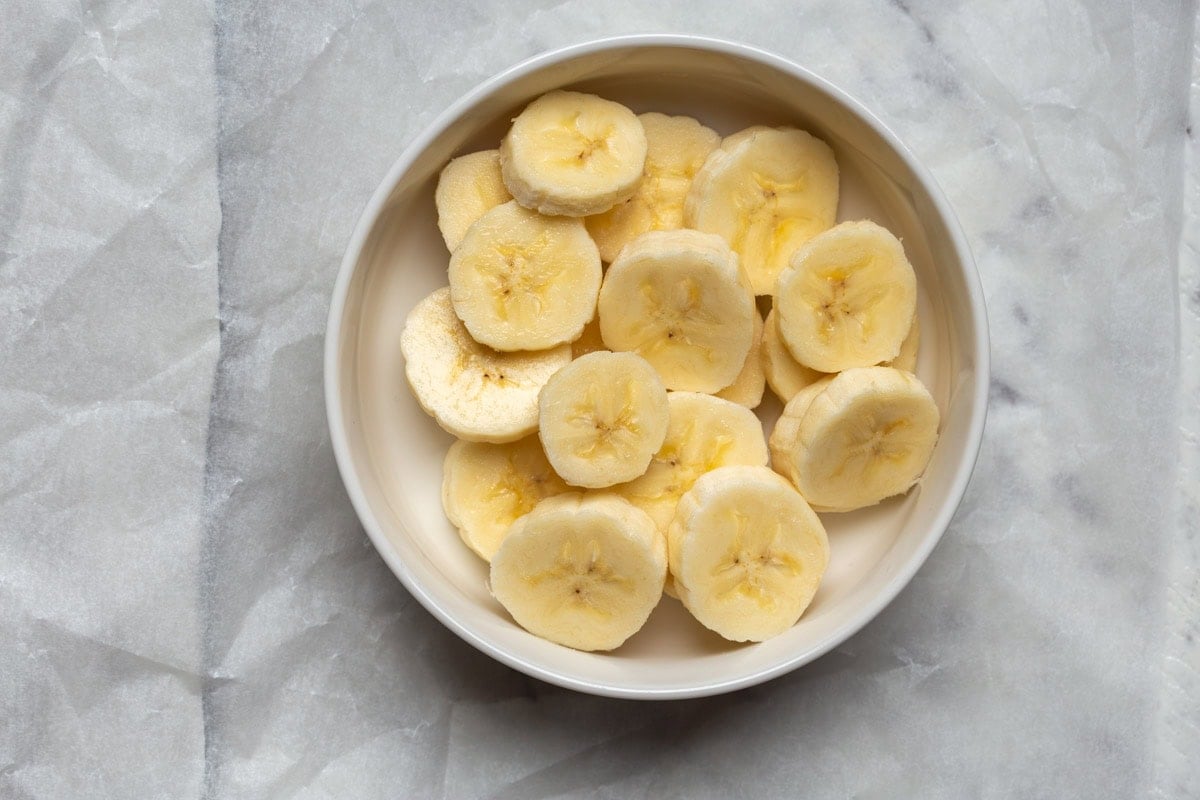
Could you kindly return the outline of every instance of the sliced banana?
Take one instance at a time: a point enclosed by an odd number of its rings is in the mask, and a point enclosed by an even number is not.
[[[638,118],[626,106],[589,94],[566,91],[553,91],[532,102],[515,119],[500,148],[503,180],[509,191],[523,206],[548,215],[583,216],[601,213],[633,195],[642,177],[647,151],[646,135]]]
[[[812,370],[796,361],[782,340],[776,323],[774,309],[766,318],[761,349],[761,360],[767,383],[775,394],[786,404],[801,390],[817,381],[829,376],[829,374]],[[889,366],[915,373],[916,359],[919,342],[919,324],[915,315],[913,324],[901,347],[899,355],[890,362],[885,362],[880,366]]]
[[[580,337],[571,343],[572,357],[578,358],[593,352],[605,351],[609,350],[605,346],[601,337],[599,319],[597,314],[584,328]]]
[[[470,549],[486,560],[490,561],[513,522],[530,511],[542,499],[568,491],[568,487],[552,469],[536,436],[529,436],[514,442],[503,444],[478,443],[459,440],[451,446],[444,461],[442,493],[443,508],[449,521],[458,528],[461,537]]]
[[[492,208],[512,199],[502,180],[498,150],[487,150],[464,155],[451,160],[440,174],[435,192],[435,202],[438,218],[438,227],[449,250],[453,252],[461,242],[470,226]]]
[[[852,368],[815,384],[795,396],[786,406],[769,440],[773,467],[781,474],[788,477],[809,503],[820,510],[847,511],[874,505],[887,498],[907,491],[924,472],[938,437],[939,411],[930,393],[916,377],[893,367]]]
[[[810,368],[827,373],[874,365],[896,358],[913,322],[916,306],[916,276],[899,240],[884,228],[870,221],[845,222],[807,242],[794,256],[789,267],[780,275],[775,301],[779,334],[796,360]]]
[[[475,340],[500,351],[541,350],[577,339],[593,315],[602,274],[599,255],[581,220],[560,217],[544,217],[511,201],[487,211],[469,230],[449,261],[449,281],[455,311]]]
[[[645,473],[651,459],[661,446],[667,431],[669,415],[667,393],[653,368],[643,358],[631,353],[596,352],[578,358],[554,374],[542,389],[539,400],[539,435],[547,456],[557,473],[569,484],[590,488],[601,488],[631,480]]]
[[[898,355],[889,362],[885,362],[882,366],[889,366],[915,374],[920,340],[919,317],[914,313],[912,324],[905,338],[901,344]]]
[[[666,571],[665,542],[648,516],[622,499],[611,494],[585,495],[570,493],[543,500],[530,513],[515,521],[491,562],[490,583],[493,594],[523,628],[536,635],[571,648],[588,651],[615,649],[641,628],[661,597]]]
[[[717,392],[716,396],[739,404],[751,409],[755,408],[762,402],[765,386],[765,377],[761,352],[765,326],[762,318],[756,310],[753,317],[754,332],[752,345],[740,373],[731,385]]]
[[[766,466],[769,457],[761,422],[749,408],[710,395],[688,392],[668,392],[669,422],[664,441],[643,476],[613,489],[650,515],[664,533],[674,514],[677,502],[699,476],[718,467],[736,464]]]
[[[727,138],[720,149],[713,152],[692,183],[684,204],[684,221],[688,227],[721,235],[738,254],[756,295],[773,294],[777,277],[799,246],[835,223],[839,192],[838,167],[831,149],[822,141],[796,128],[769,128],[757,126]]]
[[[569,344],[538,352],[502,353],[476,343],[456,316],[450,300],[450,289],[443,287],[422,300],[408,315],[401,338],[406,377],[413,393],[420,404],[445,430],[462,439],[497,443],[513,441],[534,432],[537,425],[537,399],[542,387],[551,376],[571,360]]]
[[[761,351],[763,368],[767,383],[775,394],[786,404],[801,390],[826,376],[826,374],[808,368],[796,361],[782,340],[777,327],[776,312],[773,308],[766,318]]]
[[[763,641],[786,631],[798,621],[817,591],[829,559],[829,545],[825,529],[816,514],[790,484],[767,467],[729,466],[704,474],[681,499],[668,533],[670,568],[681,603],[705,626],[731,641]]]
[[[721,142],[719,134],[690,117],[674,116],[653,112],[639,115],[647,141],[647,152],[642,180],[632,196],[603,213],[586,219],[588,231],[596,242],[603,262],[613,262],[626,244],[643,233],[653,230],[675,230],[683,227],[683,203],[693,178],[703,165],[707,157]]]
[[[721,238],[691,230],[649,231],[628,244],[609,268],[600,291],[598,310],[603,341],[613,350],[637,352],[654,366],[668,389],[715,392],[731,384],[741,370],[753,342],[755,308],[753,296],[738,265],[737,258]]]

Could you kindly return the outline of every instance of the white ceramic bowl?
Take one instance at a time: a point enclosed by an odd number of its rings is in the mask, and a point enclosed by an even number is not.
[[[409,591],[448,628],[485,653],[534,677],[581,691],[623,697],[657,699],[710,695],[757,684],[811,661],[848,638],[884,608],[910,580],[945,531],[967,485],[982,437],[989,377],[987,331],[982,294],[968,246],[937,184],[892,133],[860,105],[824,80],[779,57],[742,45],[691,36],[652,35],[614,38],[573,46],[531,59],[482,84],[444,112],[404,150],[369,202],[351,239],[334,289],[326,339],[325,388],[332,443],[350,498],[376,548]],[[795,124],[821,137],[834,148],[842,173],[840,219],[873,218],[901,236],[919,277],[921,345],[918,373],[937,399],[942,413],[942,433],[923,481],[910,495],[858,513],[824,515],[832,548],[831,564],[812,606],[790,631],[765,643],[733,646],[703,628],[675,601],[665,597],[645,628],[612,654],[580,653],[534,637],[518,627],[488,592],[486,565],[467,550],[443,515],[440,502],[441,464],[451,440],[418,406],[405,385],[398,343],[405,315],[418,300],[446,282],[447,253],[436,227],[433,192],[438,172],[452,155],[497,146],[512,118],[530,99],[564,85],[597,93],[634,108],[692,115],[726,135],[750,124]],[[768,404],[764,412],[768,427],[779,408]]]

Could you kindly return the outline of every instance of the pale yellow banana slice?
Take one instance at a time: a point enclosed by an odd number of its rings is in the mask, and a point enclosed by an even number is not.
[[[631,196],[640,182],[647,153],[646,135],[638,118],[626,106],[589,94],[555,90],[535,100],[516,117],[500,148],[503,179],[510,193],[524,206],[548,215],[583,216],[601,213]]]
[[[741,371],[732,384],[716,393],[717,397],[729,400],[751,409],[755,408],[762,402],[765,386],[765,377],[761,352],[765,326],[762,318],[756,310],[753,317],[754,333],[752,344]]]
[[[786,404],[801,390],[815,382],[830,375],[809,369],[795,360],[779,335],[773,309],[766,318],[761,349],[761,361],[767,383],[775,394]],[[900,354],[890,362],[885,362],[880,366],[890,366],[910,372],[915,372],[917,350],[919,342],[919,325],[915,315],[913,324],[901,347]]]
[[[787,347],[798,362],[821,372],[834,372],[873,365],[896,358],[912,325],[916,306],[916,276],[899,240],[884,228],[870,221],[845,222],[807,242],[794,256],[788,268],[780,275],[775,299],[776,323]]]
[[[668,532],[669,565],[680,601],[702,624],[731,641],[763,641],[792,628],[813,599],[829,561],[829,547],[826,532],[819,518],[795,488],[767,467],[727,466],[702,475],[680,501]]]
[[[753,296],[738,265],[737,258],[721,238],[691,230],[649,231],[628,244],[609,268],[600,291],[598,310],[603,341],[611,350],[637,352],[654,366],[668,389],[715,392],[731,384],[741,370],[753,342],[755,308]]]
[[[785,408],[770,438],[772,465],[781,474],[787,476],[814,508],[832,511],[847,511],[874,505],[887,498],[907,491],[923,474],[938,438],[939,411],[930,393],[914,375],[894,368],[877,366],[851,369],[817,383],[796,395]]]
[[[776,311],[772,309],[765,322],[761,352],[763,369],[767,383],[775,394],[786,404],[801,390],[826,376],[826,374],[808,368],[796,361],[782,340],[777,326]]]
[[[593,352],[604,351],[608,350],[601,337],[599,319],[597,314],[584,328],[581,336],[571,343],[572,357],[579,358]]]
[[[590,488],[601,488],[631,480],[645,473],[651,459],[661,446],[667,431],[669,415],[667,393],[653,368],[641,357],[631,353],[596,352],[578,358],[554,374],[542,389],[539,400],[539,436],[547,456],[557,473],[569,484]]]
[[[795,251],[810,238],[834,225],[839,197],[838,167],[831,148],[807,132],[792,128],[767,128],[758,126],[727,138],[719,149],[713,152],[693,181],[685,201],[684,216],[686,226],[721,235],[738,254],[756,295],[773,294],[777,277]]]
[[[688,392],[668,392],[669,422],[665,439],[643,476],[613,489],[649,514],[664,534],[674,514],[677,502],[699,476],[717,467],[736,464],[766,466],[769,456],[761,422],[749,408],[710,395]]]
[[[453,252],[461,242],[470,226],[492,208],[512,199],[502,180],[498,150],[487,150],[464,155],[451,160],[440,174],[435,193],[435,202],[438,218],[438,227],[449,250]]]
[[[442,501],[447,518],[456,527],[467,546],[485,560],[490,561],[513,522],[531,510],[542,499],[568,491],[568,487],[552,469],[536,436],[529,436],[512,443],[496,444],[457,441],[449,449],[443,467]]]
[[[883,366],[889,366],[915,374],[920,340],[919,318],[914,314],[912,324],[905,338],[901,344],[898,355],[889,362],[885,362]]]
[[[647,231],[683,228],[683,203],[693,178],[703,165],[707,157],[721,142],[719,135],[693,118],[652,112],[639,115],[647,139],[647,153],[642,180],[631,197],[599,215],[589,216],[585,221],[589,232],[596,242],[603,262],[613,262],[626,244]]]
[[[536,430],[538,394],[548,379],[571,360],[569,344],[538,352],[503,353],[479,344],[472,338],[454,313],[448,288],[441,288],[422,300],[409,314],[401,337],[401,349],[405,362],[405,373],[412,392],[420,404],[445,430],[462,439],[497,443],[514,441]]]
[[[646,514],[613,494],[585,495],[570,493],[543,500],[530,513],[515,521],[491,562],[490,583],[493,594],[523,628],[540,637],[576,649],[590,651],[615,649],[641,628],[660,599],[666,572],[665,541]]]
[[[448,277],[455,311],[475,340],[500,351],[541,350],[577,339],[593,315],[602,274],[599,255],[581,220],[542,216],[511,201],[491,209],[470,227],[464,239],[451,255]]]

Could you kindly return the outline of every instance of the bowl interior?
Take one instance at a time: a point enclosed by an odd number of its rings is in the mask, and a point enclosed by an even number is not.
[[[766,58],[701,45],[628,43],[577,52],[504,77],[475,95],[415,142],[393,171],[390,193],[368,210],[347,263],[353,266],[337,331],[331,391],[337,394],[340,417],[331,422],[346,435],[342,468],[363,520],[383,555],[421,601],[468,641],[530,674],[578,689],[614,695],[670,697],[712,693],[763,680],[817,656],[860,628],[905,584],[939,538],[958,499],[979,443],[981,322],[970,284],[974,269],[928,186],[883,132],[828,88]],[[436,227],[433,192],[439,170],[454,155],[497,146],[511,119],[531,98],[558,86],[593,92],[642,110],[691,115],[725,135],[752,124],[792,124],[808,130],[832,145],[841,168],[840,220],[871,218],[900,236],[919,277],[921,338],[918,373],[936,398],[943,418],[941,438],[922,484],[906,496],[860,512],[823,515],[833,550],[828,573],[810,609],[792,630],[768,642],[749,646],[728,644],[693,620],[677,601],[665,597],[645,628],[612,654],[584,654],[536,638],[520,629],[488,592],[486,565],[467,549],[443,515],[440,500],[442,458],[452,440],[420,408],[406,387],[398,339],[407,313],[421,298],[447,282],[448,254]],[[768,434],[780,407],[772,398],[758,410]]]

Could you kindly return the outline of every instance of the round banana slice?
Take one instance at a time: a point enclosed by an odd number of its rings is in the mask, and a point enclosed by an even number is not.
[[[690,117],[674,116],[653,112],[639,115],[647,141],[647,153],[642,180],[631,197],[599,215],[587,217],[585,221],[589,232],[597,243],[602,261],[613,262],[624,246],[638,236],[650,230],[675,230],[683,227],[683,203],[693,178],[720,141],[719,134]]]
[[[598,310],[603,341],[611,350],[636,352],[652,364],[668,389],[716,393],[732,383],[741,370],[753,342],[755,303],[735,255],[720,237],[689,230],[647,232],[628,244],[608,270],[600,291]]]
[[[719,149],[714,151],[694,179],[684,204],[684,221],[688,227],[721,235],[738,254],[756,295],[773,294],[777,277],[799,246],[835,224],[839,193],[838,167],[831,149],[822,141],[799,129],[755,127],[726,138]]]
[[[470,226],[492,208],[512,199],[502,180],[498,150],[487,150],[464,155],[451,160],[440,174],[435,193],[435,202],[438,218],[438,227],[449,250],[453,252],[461,242]]]
[[[763,641],[784,632],[796,623],[814,597],[830,558],[826,532],[815,512],[787,481],[766,467],[728,465],[701,476],[680,501],[668,533],[669,565],[681,603],[705,626],[731,641]]]
[[[751,409],[755,408],[762,402],[765,386],[765,378],[761,349],[764,332],[764,321],[756,310],[753,317],[754,329],[752,345],[740,373],[731,385],[716,393],[717,397],[737,403]]]
[[[762,364],[767,383],[775,394],[785,403],[791,400],[800,390],[825,377],[826,374],[808,368],[796,361],[782,340],[777,327],[776,311],[772,309],[765,321],[762,348]]]
[[[542,387],[551,376],[571,360],[569,344],[538,352],[503,353],[478,344],[469,334],[454,312],[448,288],[443,287],[422,300],[409,314],[401,337],[401,349],[405,362],[405,374],[413,394],[423,408],[448,432],[462,439],[497,443],[513,441],[534,432],[537,425],[537,399]]]
[[[915,376],[892,367],[853,368],[817,383],[797,394],[786,406],[772,434],[770,446],[773,467],[790,480],[815,509],[833,511],[847,511],[874,505],[889,497],[906,492],[925,471],[938,437],[939,413],[931,394]]]
[[[583,216],[601,213],[631,196],[641,180],[647,153],[646,135],[638,118],[626,106],[589,94],[555,90],[535,100],[516,117],[500,148],[503,179],[509,191],[523,206],[548,215]]]
[[[677,502],[699,476],[718,467],[736,464],[766,466],[769,456],[761,422],[749,408],[710,395],[688,392],[668,392],[669,422],[665,439],[643,476],[613,489],[649,515],[664,533],[674,514]]]
[[[529,436],[515,442],[504,444],[478,443],[458,440],[449,448],[443,467],[442,502],[447,517],[458,529],[461,537],[470,549],[484,559],[490,561],[513,522],[530,511],[541,499],[566,492],[568,488],[551,467],[536,436]]]
[[[588,651],[615,649],[641,628],[661,598],[666,571],[665,540],[645,514],[617,496],[603,494],[587,495],[571,493],[546,499],[514,523],[491,562],[490,581],[492,593],[522,627],[533,634],[568,647]]]
[[[581,220],[546,217],[523,208],[513,201],[489,209],[469,230],[449,261],[449,282],[455,311],[475,340],[500,351],[541,350],[577,339],[593,315],[602,275],[598,253]]]
[[[896,358],[913,322],[916,306],[916,276],[899,240],[884,228],[870,221],[845,222],[811,240],[796,253],[788,269],[780,275],[775,302],[779,332],[795,360],[816,371],[831,372],[874,365]]]
[[[539,399],[539,435],[549,461],[560,476],[572,485],[590,488],[601,488],[631,480],[645,473],[651,459],[661,446],[667,431],[669,415],[667,393],[653,368],[643,358],[631,353],[596,352],[578,358],[554,374],[542,389]]]

